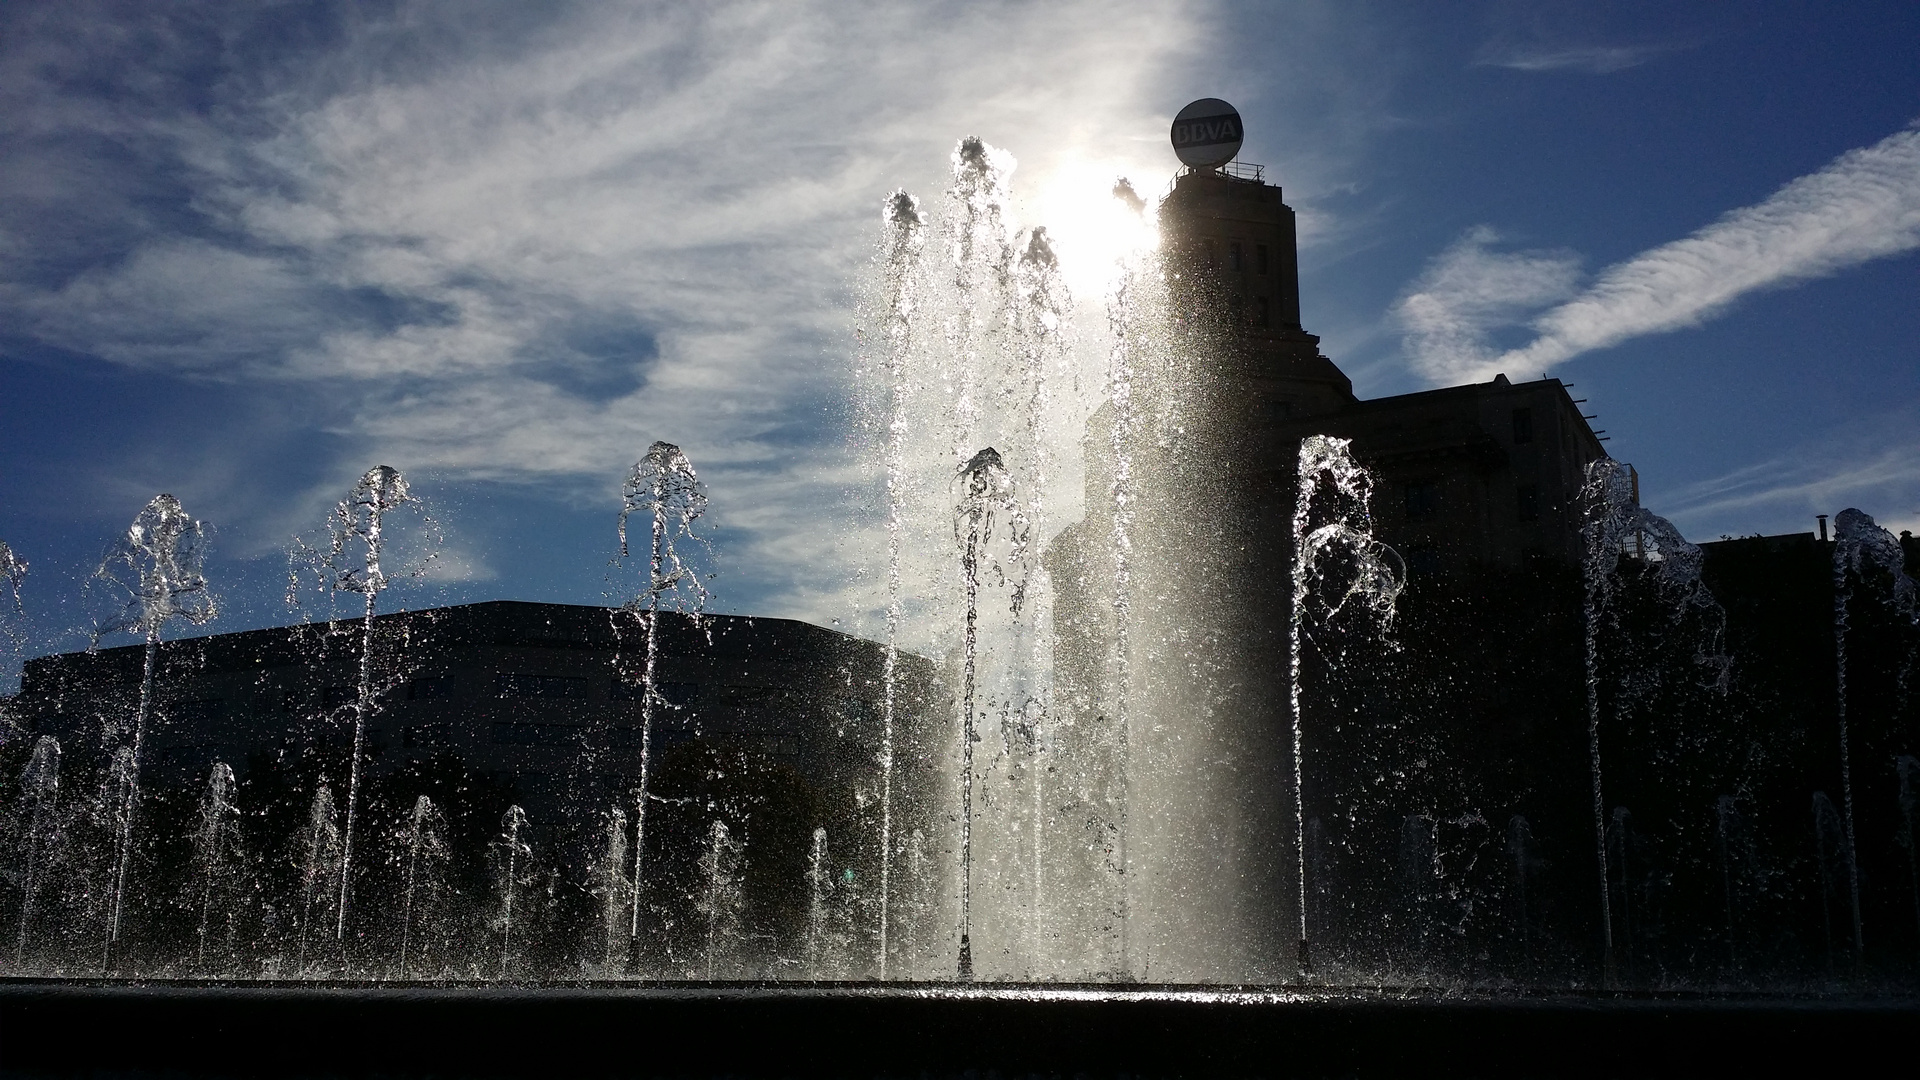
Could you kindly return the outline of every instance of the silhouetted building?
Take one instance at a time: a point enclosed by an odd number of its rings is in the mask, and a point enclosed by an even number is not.
[[[401,930],[393,899],[406,893],[407,832],[417,798],[425,796],[443,813],[451,855],[445,881],[467,913],[464,934],[489,924],[503,844],[522,845],[524,903],[514,949],[527,971],[601,953],[597,933],[622,938],[612,962],[625,962],[626,915],[599,917],[631,875],[643,747],[644,615],[623,609],[500,601],[377,616],[372,625],[371,686],[354,862],[353,936],[393,947]],[[708,923],[694,914],[714,879],[725,880],[737,916],[764,936],[731,944],[721,974],[767,976],[806,926],[809,859],[825,829],[837,892],[852,907],[878,873],[881,810],[876,765],[883,733],[885,647],[793,619],[660,613],[638,957],[647,970],[690,972]],[[269,896],[312,894],[312,818],[330,787],[333,827],[343,826],[362,657],[363,622],[343,620],[167,641],[160,646],[142,764],[134,872],[141,904],[130,914],[149,963],[163,963],[192,933],[174,900],[192,869],[200,802],[218,761],[234,769],[251,869]],[[110,761],[129,745],[141,687],[144,645],[31,658],[11,713],[30,735],[58,737],[71,810],[73,896],[60,901],[75,934],[91,933],[98,921],[85,913],[119,803]],[[896,840],[931,826],[934,758],[923,745],[948,718],[932,661],[898,655],[892,824]],[[288,962],[284,938],[318,911],[308,904],[245,930],[229,961]],[[434,964],[469,963],[505,946],[451,937]],[[500,834],[515,805],[527,824],[509,839]],[[910,888],[902,923],[917,916]]]
[[[1294,215],[1278,187],[1262,182],[1257,166],[1227,171],[1187,171],[1178,176],[1160,211],[1165,245],[1181,278],[1174,303],[1183,316],[1217,319],[1220,345],[1234,360],[1222,373],[1233,385],[1221,398],[1233,404],[1243,430],[1232,441],[1255,450],[1268,477],[1268,496],[1291,512],[1294,460],[1300,437],[1317,433],[1353,439],[1353,454],[1376,475],[1376,535],[1400,551],[1416,574],[1484,564],[1513,567],[1532,554],[1579,561],[1579,495],[1587,464],[1606,455],[1598,438],[1559,379],[1513,384],[1504,374],[1486,382],[1362,401],[1353,395],[1350,380],[1318,348],[1319,339],[1301,326]]]
[[[641,750],[641,675],[646,649],[644,622],[633,612],[580,606],[498,601],[378,616],[374,622],[374,707],[367,724],[367,762],[376,774],[451,752],[476,774],[507,783],[535,816],[564,802],[618,800],[637,777]],[[659,756],[695,739],[740,748],[794,769],[824,790],[867,780],[881,708],[882,646],[799,621],[738,616],[661,614],[655,683],[660,696],[653,725],[653,752]],[[162,644],[143,771],[160,783],[202,777],[215,760],[226,760],[244,775],[249,759],[326,755],[351,734],[358,687],[362,623],[352,620],[213,635]],[[124,728],[137,705],[144,646],[37,657],[26,662],[17,708],[36,734],[53,734],[75,749],[98,742],[103,727]],[[930,662],[906,654],[907,712],[916,716],[932,675]]]

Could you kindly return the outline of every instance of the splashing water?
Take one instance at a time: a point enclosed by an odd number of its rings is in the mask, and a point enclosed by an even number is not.
[[[1114,823],[1115,861],[1119,879],[1117,892],[1118,970],[1131,972],[1130,946],[1132,877],[1129,852],[1131,795],[1132,653],[1132,532],[1135,510],[1133,451],[1135,419],[1133,355],[1137,331],[1134,276],[1124,273],[1118,277],[1108,303],[1108,320],[1112,343],[1107,360],[1106,381],[1111,412],[1110,441],[1112,476],[1109,483],[1113,557],[1110,603],[1113,616],[1111,653],[1113,724],[1120,796]],[[1114,197],[1139,201],[1124,178],[1115,184]]]
[[[831,887],[831,872],[827,852],[827,830],[823,827],[816,827],[813,832],[808,864],[809,907],[807,940],[808,968],[810,978],[821,978],[821,963],[827,929],[827,892]]]
[[[956,474],[962,492],[954,510],[955,538],[962,548],[961,569],[966,594],[963,639],[961,808],[960,831],[961,860],[959,977],[964,980],[972,978],[971,942],[972,840],[974,769],[974,744],[978,741],[975,698],[978,654],[977,631],[979,587],[989,576],[996,585],[1006,584],[1009,565],[1017,572],[1010,605],[1017,613],[1024,599],[1031,534],[1025,506],[1016,496],[1014,481],[997,452],[991,446],[976,453]],[[1001,526],[1007,551],[1004,559],[995,557],[998,549],[992,546],[997,524]]]
[[[1847,647],[1854,578],[1868,570],[1877,570],[1892,577],[1894,607],[1911,621],[1916,616],[1916,584],[1905,572],[1903,548],[1891,532],[1877,525],[1871,516],[1850,507],[1835,516],[1836,533],[1833,554],[1834,613],[1836,674],[1836,721],[1840,754],[1845,865],[1849,894],[1853,946],[1856,958],[1863,954],[1864,946],[1849,727]]]
[[[311,929],[316,925],[316,907],[323,909],[337,896],[329,887],[338,880],[342,864],[341,840],[336,818],[336,809],[331,789],[323,777],[316,789],[309,811],[302,841],[301,873],[302,905],[297,961],[299,971],[303,976],[308,972],[307,957]]]
[[[643,514],[651,526],[647,582],[643,592],[623,607],[628,614],[638,613],[645,630],[646,652],[640,676],[642,713],[640,774],[635,796],[631,918],[629,924],[630,961],[638,963],[646,842],[645,834],[651,768],[653,719],[658,708],[667,704],[657,689],[658,618],[661,608],[698,615],[709,598],[699,573],[682,557],[677,544],[682,540],[702,541],[692,533],[692,525],[707,509],[707,497],[689,460],[677,445],[657,440],[633,468],[626,483],[618,526],[620,559],[629,558],[627,527],[630,516]],[[616,616],[616,634],[622,625]]]
[[[376,705],[374,679],[374,622],[379,594],[399,579],[425,577],[437,555],[438,525],[421,512],[421,525],[427,539],[424,554],[397,573],[390,573],[386,564],[388,517],[400,510],[420,511],[420,503],[399,471],[383,464],[368,471],[329,516],[329,548],[322,553],[297,542],[290,563],[288,602],[294,605],[299,587],[297,561],[302,555],[318,579],[320,589],[331,595],[354,593],[364,598],[357,693],[353,707],[353,733],[349,761],[349,783],[336,909],[335,938],[343,944],[350,905],[354,852],[367,727]]]
[[[122,939],[122,923],[132,856],[144,745],[152,704],[158,649],[165,624],[176,619],[202,626],[218,613],[203,572],[206,538],[205,524],[188,515],[174,495],[162,494],[151,500],[89,579],[114,608],[93,628],[93,646],[106,634],[118,632],[141,634],[146,639],[143,671],[131,742],[114,751],[119,764],[118,837],[106,947],[106,965],[111,968]]]
[[[1600,872],[1603,979],[1610,985],[1615,977],[1614,921],[1609,887],[1601,741],[1600,648],[1603,624],[1614,615],[1613,600],[1620,585],[1621,560],[1629,559],[1652,569],[1657,584],[1668,598],[1668,611],[1677,622],[1687,610],[1712,613],[1718,626],[1710,637],[1714,649],[1697,648],[1694,661],[1712,670],[1714,685],[1725,690],[1731,662],[1717,647],[1725,615],[1701,579],[1702,551],[1684,538],[1670,522],[1639,505],[1636,477],[1631,466],[1604,457],[1589,464],[1580,497],[1583,509],[1584,652],[1589,760],[1597,860]]]
[[[704,978],[714,980],[718,958],[731,952],[738,940],[742,901],[740,865],[745,845],[733,839],[724,821],[715,819],[709,828],[707,844],[698,864],[702,880],[701,895],[695,905],[696,911],[706,919],[706,945],[704,953]]]
[[[16,972],[24,965],[34,910],[47,870],[57,861],[62,839],[59,817],[59,779],[61,748],[56,737],[43,735],[36,739],[27,764],[21,775],[17,817],[21,827],[22,869],[20,912],[15,954]]]
[[[20,607],[20,590],[29,565],[18,557],[5,541],[0,541],[0,581],[7,586],[16,609]]]
[[[604,936],[603,969],[609,976],[616,973],[616,957],[621,954],[618,946],[625,939],[628,905],[634,902],[625,870],[628,854],[628,814],[616,804],[607,810],[605,840],[594,890],[601,904]]]
[[[1016,263],[1014,319],[1016,340],[1020,343],[1027,387],[1025,418],[1030,457],[1027,508],[1028,527],[1034,537],[1046,536],[1048,508],[1046,498],[1052,463],[1047,427],[1052,408],[1049,369],[1065,366],[1070,346],[1065,336],[1072,303],[1045,227],[1036,225]],[[1020,728],[1026,736],[1031,800],[1029,930],[1031,963],[1037,965],[1043,951],[1044,893],[1043,869],[1046,852],[1045,772],[1040,760],[1051,709],[1049,681],[1042,679],[1022,707]],[[1030,669],[1037,674],[1048,670],[1052,653],[1050,576],[1044,561],[1033,559],[1028,585],[1035,615],[1029,626],[1032,639]]]
[[[232,768],[218,761],[212,769],[207,790],[201,802],[199,822],[193,837],[194,867],[200,880],[199,913],[195,966],[203,973],[208,972],[208,946],[218,920],[226,926],[226,963],[231,964],[238,906],[243,902],[246,891],[245,873],[246,856],[240,822],[241,812],[235,801],[237,783]]]
[[[909,427],[908,401],[911,388],[907,370],[911,349],[911,319],[915,303],[915,273],[922,249],[924,219],[917,200],[902,189],[888,195],[883,212],[887,240],[882,256],[886,308],[884,326],[887,403],[885,460],[887,545],[885,643],[882,677],[882,734],[877,763],[881,782],[880,875],[877,946],[879,979],[888,978],[890,917],[895,726],[897,722],[902,579],[901,555],[906,497],[906,443]]]
[[[4,585],[11,600],[11,612],[0,606],[0,646],[13,653],[22,652],[26,643],[25,629],[15,626],[16,619],[24,615],[25,611],[21,598],[21,592],[28,565],[4,541],[0,541],[0,585]],[[0,668],[0,674],[8,669]]]
[[[524,912],[516,912],[516,905],[521,899],[523,888],[531,883],[533,852],[528,837],[529,821],[522,807],[513,804],[502,817],[501,832],[491,844],[490,856],[494,864],[495,890],[498,905],[495,924],[501,935],[501,949],[499,961],[499,977],[506,978],[510,968],[517,916],[524,918]]]
[[[1299,968],[1303,975],[1311,972],[1306,837],[1303,786],[1303,731],[1301,707],[1302,645],[1308,622],[1310,598],[1319,594],[1323,605],[1320,621],[1332,620],[1351,602],[1358,601],[1384,630],[1390,628],[1405,580],[1404,564],[1390,547],[1373,538],[1371,513],[1372,477],[1350,454],[1350,440],[1316,434],[1302,440],[1298,452],[1296,500],[1292,523],[1292,598],[1289,622],[1289,689],[1292,732]],[[1329,597],[1325,586],[1337,566],[1351,577]],[[1314,526],[1316,516],[1327,518]]]
[[[407,875],[402,907],[402,931],[398,968],[404,978],[412,973],[415,923],[421,923],[429,950],[435,943],[436,935],[431,932],[447,891],[446,876],[451,859],[444,816],[428,796],[417,796],[406,831],[407,849]]]

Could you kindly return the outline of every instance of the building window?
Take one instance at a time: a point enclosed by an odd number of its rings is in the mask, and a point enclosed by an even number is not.
[[[1243,259],[1243,250],[1241,242],[1231,242],[1228,249],[1229,263],[1229,268],[1236,272],[1244,270]]]
[[[323,707],[329,710],[357,703],[358,699],[358,687],[351,685],[331,685],[325,687],[323,691]]]
[[[1437,512],[1439,501],[1438,486],[1434,480],[1418,480],[1406,483],[1404,491],[1405,503],[1405,513],[1408,520],[1423,520],[1431,518]]]
[[[1271,323],[1270,300],[1265,296],[1259,296],[1257,300],[1257,325],[1263,328],[1270,327]]]
[[[1291,400],[1277,399],[1264,402],[1265,419],[1269,422],[1278,423],[1290,420],[1294,414],[1294,404]]]
[[[1512,411],[1512,432],[1513,442],[1517,444],[1529,443],[1533,441],[1533,423],[1532,412],[1530,408],[1519,408]]]
[[[1517,509],[1518,519],[1523,522],[1537,521],[1539,515],[1539,509],[1538,486],[1534,485],[1522,485],[1517,488]]]
[[[1256,245],[1255,252],[1257,273],[1264,275],[1269,272],[1269,248],[1265,245]]]
[[[587,680],[583,678],[535,675],[521,672],[499,672],[496,676],[496,691],[501,698],[583,699],[587,697]]]

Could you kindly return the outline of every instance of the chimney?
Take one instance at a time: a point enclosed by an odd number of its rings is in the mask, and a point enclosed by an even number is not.
[[[1828,539],[1828,526],[1827,528],[1828,515],[1822,514],[1817,515],[1819,533],[1819,540],[1825,543]]]

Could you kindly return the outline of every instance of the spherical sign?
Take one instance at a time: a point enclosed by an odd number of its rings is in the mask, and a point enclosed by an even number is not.
[[[1240,115],[1229,103],[1213,97],[1193,101],[1181,110],[1172,123],[1171,136],[1174,149],[1184,165],[1199,169],[1212,169],[1231,161],[1240,150],[1244,138]]]

